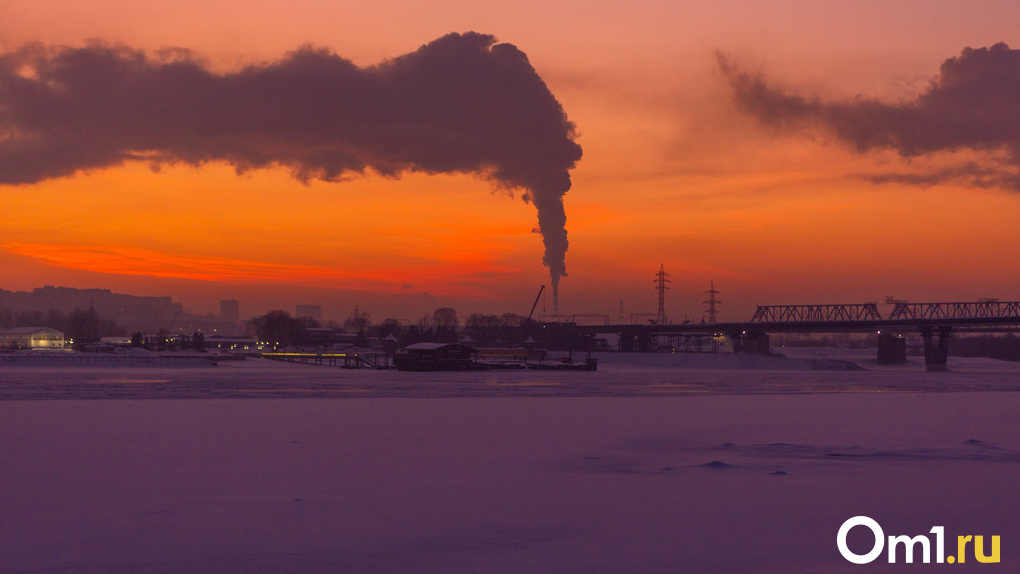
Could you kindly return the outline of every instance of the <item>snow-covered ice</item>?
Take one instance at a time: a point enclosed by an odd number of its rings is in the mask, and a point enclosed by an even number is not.
[[[67,368],[0,368],[0,448],[0,572],[642,572],[922,572],[945,564],[852,565],[841,557],[835,545],[838,527],[851,516],[870,515],[890,534],[927,534],[933,525],[944,525],[951,552],[957,534],[1002,536],[1001,565],[956,564],[952,571],[1016,571],[1020,525],[1020,392],[1020,378],[1012,363],[950,357],[951,373],[924,373],[922,364],[879,368],[870,355],[806,356],[758,365],[735,362],[772,358],[647,356],[603,356],[598,373],[396,373],[247,361],[211,369]],[[868,370],[816,369],[822,359],[853,363]]]

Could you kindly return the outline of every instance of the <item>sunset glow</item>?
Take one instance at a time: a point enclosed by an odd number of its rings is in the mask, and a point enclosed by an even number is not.
[[[654,311],[653,275],[662,263],[675,281],[667,301],[670,315],[700,317],[710,281],[722,292],[724,319],[746,320],[756,304],[879,302],[889,295],[915,300],[1020,299],[1013,262],[1020,248],[1011,236],[1020,207],[1015,98],[996,108],[996,89],[1015,92],[1018,6],[1013,3],[858,3],[841,6],[815,3],[531,2],[509,4],[375,2],[364,6],[310,1],[282,5],[266,2],[140,4],[115,0],[76,6],[54,1],[11,0],[0,23],[0,53],[13,54],[33,43],[42,51],[101,45],[151,58],[186,58],[223,86],[312,54],[354,78],[389,78],[404,88],[416,74],[392,63],[451,33],[490,34],[526,55],[492,53],[509,78],[526,78],[531,65],[569,122],[545,126],[557,110],[520,79],[498,89],[483,81],[450,110],[448,93],[425,105],[422,95],[349,121],[320,94],[295,92],[294,108],[265,116],[255,87],[237,93],[257,104],[244,125],[221,127],[223,111],[195,117],[195,130],[176,121],[162,127],[153,110],[121,110],[88,130],[49,114],[52,133],[29,121],[30,110],[11,105],[15,79],[0,85],[0,172],[4,217],[0,229],[0,289],[27,290],[47,284],[104,288],[141,295],[170,295],[197,312],[212,312],[220,299],[242,298],[246,315],[315,301],[335,317],[359,303],[379,316],[417,317],[443,303],[462,312],[526,312],[539,287],[557,275],[556,249],[566,248],[560,294],[561,313],[605,313]],[[557,223],[539,224],[538,213],[554,213],[561,195],[569,246],[550,246]],[[976,70],[1003,65],[1003,86],[980,84]],[[171,118],[188,118],[200,107],[197,87],[181,105]],[[73,128],[94,141],[69,154],[76,141],[51,139]],[[429,87],[444,56],[423,63]],[[294,127],[317,114],[333,128]],[[18,66],[18,81],[31,81],[40,72]],[[168,56],[168,46],[189,50],[190,56]],[[473,113],[468,127],[454,113]]]

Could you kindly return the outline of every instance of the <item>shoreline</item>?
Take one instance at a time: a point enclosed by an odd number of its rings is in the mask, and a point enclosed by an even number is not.
[[[836,393],[899,393],[1020,392],[1020,364],[988,359],[958,358],[945,373],[927,373],[919,362],[879,367],[865,351],[822,350],[789,358],[738,354],[716,355],[601,354],[597,372],[569,372],[521,370],[419,373],[295,364],[258,359],[223,363],[215,367],[107,366],[56,367],[0,365],[0,401],[25,400],[52,400],[284,398],[447,398],[564,397],[653,397],[707,395],[766,395]],[[841,368],[849,363],[860,368]]]

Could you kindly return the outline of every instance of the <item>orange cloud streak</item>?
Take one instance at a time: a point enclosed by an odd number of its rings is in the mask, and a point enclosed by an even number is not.
[[[410,285],[464,297],[479,297],[488,295],[487,291],[469,286],[473,282],[487,282],[490,278],[516,272],[516,270],[495,265],[485,265],[473,258],[469,268],[460,262],[444,261],[436,265],[422,265],[417,268],[391,271],[366,270],[362,264],[355,268],[344,268],[264,262],[218,257],[181,255],[131,247],[71,245],[52,245],[8,242],[0,244],[0,248],[12,254],[29,257],[57,267],[104,273],[198,280],[229,284],[271,284],[312,286],[386,292],[406,292]]]

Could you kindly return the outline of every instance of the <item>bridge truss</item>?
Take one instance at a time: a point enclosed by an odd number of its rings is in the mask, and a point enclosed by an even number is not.
[[[750,321],[729,323],[642,324],[591,326],[570,325],[565,328],[574,336],[614,333],[620,336],[621,350],[651,350],[653,339],[665,339],[673,350],[693,351],[703,350],[710,333],[713,338],[724,335],[732,342],[734,351],[769,353],[768,337],[770,333],[870,332],[879,334],[879,359],[883,357],[883,349],[900,348],[896,334],[908,331],[919,332],[924,342],[926,371],[946,371],[949,341],[955,330],[1020,328],[1020,302],[1002,302],[992,299],[984,299],[976,302],[958,303],[909,303],[897,300],[889,318],[882,318],[875,303],[832,305],[797,305],[759,306]],[[905,346],[900,352],[905,360]]]
[[[897,302],[890,316],[890,320],[901,319],[955,319],[998,318],[1020,318],[1020,302],[1002,302],[995,300],[985,300],[977,302],[953,303],[915,303]]]
[[[758,306],[756,311],[750,322],[757,323],[848,321],[882,320],[876,303],[866,303],[864,304],[813,305],[794,305]]]
[[[902,320],[958,320],[991,318],[1012,319],[1020,319],[1020,302],[1003,302],[996,300],[984,300],[976,302],[941,303],[917,303],[897,302],[888,319],[889,321]],[[749,323],[770,323],[884,320],[874,303],[860,304],[832,305],[789,305],[759,306]]]

